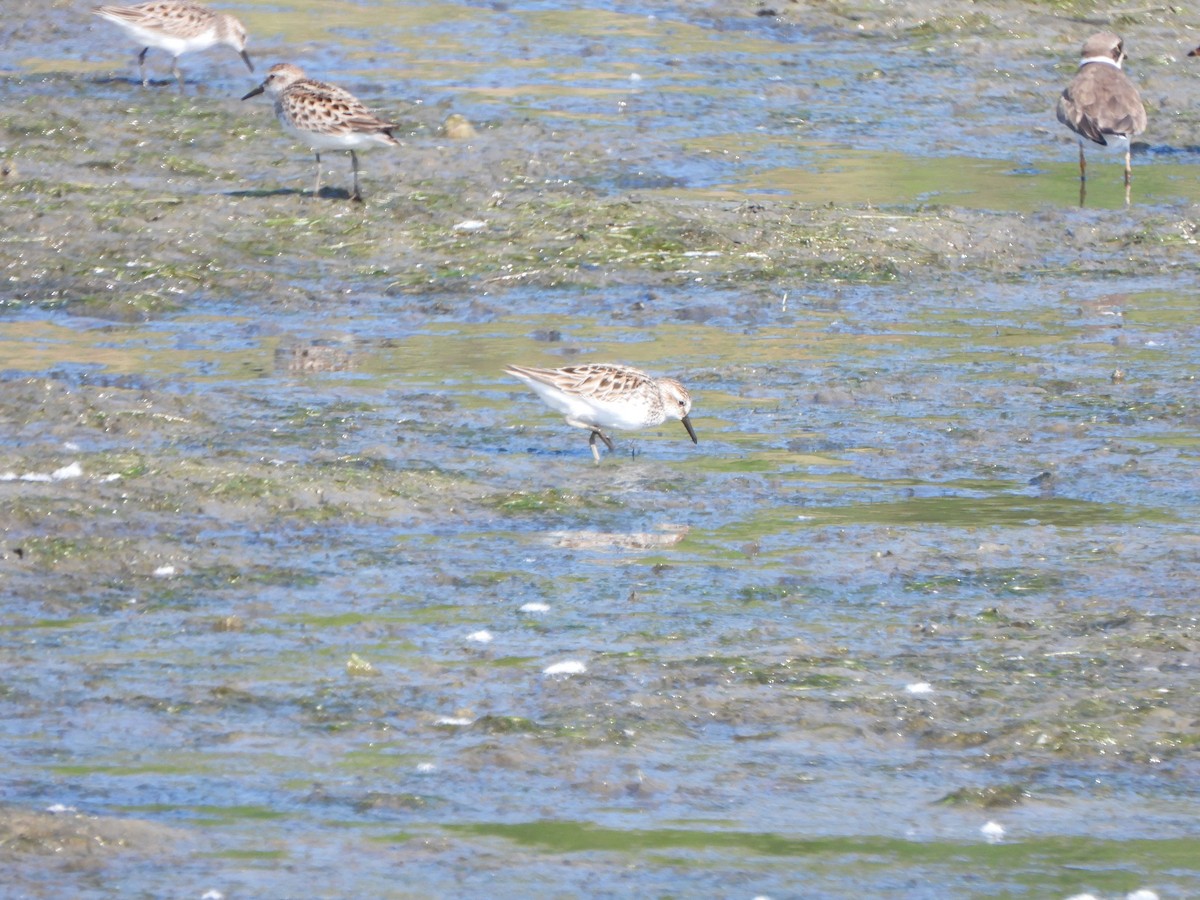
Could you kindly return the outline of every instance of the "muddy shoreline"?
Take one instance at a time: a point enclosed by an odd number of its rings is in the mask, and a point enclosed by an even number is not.
[[[1142,57],[1153,129],[1129,209],[1048,203],[1019,211],[892,196],[882,203],[815,202],[728,189],[737,154],[675,139],[669,127],[525,109],[479,117],[466,141],[442,133],[461,105],[451,93],[393,106],[404,147],[364,156],[363,205],[347,202],[348,162],[330,153],[322,197],[307,197],[313,160],[280,136],[266,104],[239,103],[230,59],[184,65],[217,76],[186,93],[132,86],[129,72],[96,73],[95,29],[54,4],[33,15],[0,1],[15,38],[78,52],[85,74],[7,60],[0,132],[3,280],[0,314],[9,356],[0,366],[0,587],[9,617],[0,651],[14,765],[0,843],[31,897],[68,884],[91,897],[122,881],[147,894],[182,885],[261,895],[265,884],[298,891],[343,851],[361,868],[352,889],[370,895],[406,864],[446,895],[497,879],[510,890],[556,890],[564,858],[580,891],[591,878],[619,893],[626,864],[653,846],[648,891],[795,891],[794,864],[812,849],[770,844],[780,834],[836,840],[818,885],[834,897],[861,875],[850,862],[867,852],[909,875],[964,887],[982,870],[988,896],[1196,887],[1194,851],[1196,589],[1200,584],[1193,472],[1200,429],[1194,311],[1200,208],[1188,200],[1139,204],[1136,186],[1184,170],[1200,117],[1200,77],[1179,77],[1182,12],[1129,11],[1117,24]],[[912,53],[995,74],[987,48],[1002,40],[1016,98],[1054,93],[1044,79],[1068,74],[1079,33],[1103,21],[1091,6],[1064,13],[1017,3],[746,3],[688,7],[688,27],[846,50],[847,31],[872,48],[846,81],[887,82]],[[572,358],[603,351],[680,373],[703,401],[698,449],[665,432],[631,439],[596,468],[581,441],[498,373],[506,358]],[[1014,865],[987,856],[977,828],[994,816],[1015,824]],[[798,110],[770,134],[770,152],[814,132]],[[857,833],[858,776],[867,778],[880,819]],[[1098,847],[1114,870],[1052,880]],[[544,678],[544,668],[563,659],[586,660],[589,678]],[[763,102],[819,91],[764,79]],[[703,185],[675,172],[691,159],[714,178]],[[277,56],[285,42],[268,36],[255,59]],[[1120,823],[1128,807],[1152,824]]]

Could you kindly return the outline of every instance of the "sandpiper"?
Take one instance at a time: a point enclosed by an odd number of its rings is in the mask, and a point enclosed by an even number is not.
[[[504,371],[524,382],[539,395],[546,404],[565,415],[567,423],[590,431],[589,444],[596,462],[600,460],[596,442],[599,437],[611,451],[616,448],[612,440],[602,429],[606,427],[633,430],[659,425],[669,418],[680,419],[694,444],[698,442],[690,420],[691,398],[685,387],[674,378],[655,378],[636,368],[612,364],[586,364],[555,369],[535,368],[516,365],[506,366]]]
[[[245,95],[242,101],[266,92],[274,100],[276,116],[284,129],[312,149],[316,156],[317,169],[313,197],[319,196],[321,177],[320,150],[348,150],[352,159],[353,182],[352,200],[361,202],[356,151],[378,144],[400,145],[390,132],[398,125],[379,118],[351,93],[335,85],[306,78],[302,69],[292,64],[283,63],[272,66],[262,84]]]
[[[203,5],[185,0],[160,0],[133,6],[102,6],[92,9],[95,14],[118,25],[135,41],[144,46],[138,57],[142,86],[149,85],[144,61],[151,46],[166,50],[173,55],[172,70],[182,91],[184,83],[178,64],[178,57],[187,52],[204,50],[216,44],[225,44],[237,51],[252,72],[253,65],[245,48],[247,36],[245,28],[233,15],[215,12]]]
[[[1111,33],[1100,33],[1090,36],[1083,45],[1078,72],[1059,98],[1056,110],[1057,119],[1078,135],[1080,176],[1081,181],[1086,180],[1085,139],[1100,145],[1114,145],[1125,153],[1125,186],[1129,187],[1131,180],[1130,139],[1145,130],[1147,122],[1145,110],[1137,90],[1120,68],[1126,57],[1121,37]]]

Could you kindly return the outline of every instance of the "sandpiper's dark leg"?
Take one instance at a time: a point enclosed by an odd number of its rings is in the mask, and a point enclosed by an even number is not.
[[[1124,179],[1125,187],[1128,188],[1131,183],[1131,151],[1127,148],[1125,156],[1125,162]]]
[[[316,159],[316,179],[313,191],[313,197],[315,198],[319,196],[321,176],[321,161],[319,152],[314,151]]]
[[[597,437],[602,440],[610,451],[615,450],[615,445],[613,441],[598,428],[592,427],[591,434],[589,440],[589,444],[596,462],[598,465],[600,461],[599,453],[596,444]]]
[[[184,80],[178,65],[178,56],[173,57],[172,66],[172,71],[176,78],[181,93],[184,93]]]
[[[353,192],[350,200],[357,202],[362,202],[359,184],[357,157],[355,151],[351,148],[350,153],[352,162],[353,182]]]
[[[1081,180],[1086,180],[1086,165],[1084,148],[1082,142],[1079,144],[1079,160],[1080,176]]]
[[[139,72],[141,77],[142,87],[148,87],[148,80],[145,69],[145,59],[149,49],[149,47],[143,48],[138,57],[139,67]]]

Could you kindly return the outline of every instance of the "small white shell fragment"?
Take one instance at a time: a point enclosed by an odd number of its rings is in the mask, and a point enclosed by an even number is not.
[[[473,720],[469,718],[461,717],[455,717],[445,716],[435,720],[435,725],[450,726],[468,726],[472,724]]]
[[[487,227],[487,223],[483,220],[469,219],[460,222],[452,226],[452,230],[458,232],[472,232],[481,230]]]
[[[354,676],[368,676],[379,675],[378,671],[372,663],[358,654],[352,652],[347,660],[346,667],[347,674]]]
[[[933,692],[933,688],[931,684],[927,682],[916,682],[905,686],[905,691],[911,694],[918,695],[929,694]]]
[[[154,569],[153,576],[163,578],[170,577],[176,574],[176,568],[172,565],[164,565]]]
[[[980,830],[989,843],[994,843],[999,841],[1004,837],[1005,831],[1004,827],[995,821],[990,821],[982,826]]]
[[[494,639],[492,634],[488,631],[484,629],[473,632],[466,636],[466,640],[481,643],[490,643]]]
[[[549,611],[550,607],[547,603],[539,602],[535,601],[526,603],[519,607],[519,611],[527,613],[537,613]]]
[[[582,662],[574,660],[570,660],[553,664],[544,669],[542,674],[551,675],[571,675],[586,673],[586,666]]]

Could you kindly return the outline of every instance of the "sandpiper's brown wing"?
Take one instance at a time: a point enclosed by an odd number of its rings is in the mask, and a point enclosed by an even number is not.
[[[619,402],[653,384],[654,380],[643,371],[630,367],[614,364],[581,364],[555,369],[546,369],[513,365],[506,366],[505,371],[517,377],[542,383],[567,393],[602,402]]]
[[[335,85],[310,79],[301,79],[289,85],[284,94],[281,110],[294,127],[318,132],[345,129],[360,132],[379,132],[394,140],[389,131],[398,126],[380,118],[373,113],[356,97],[348,91]]]
[[[212,28],[216,15],[209,9],[199,4],[171,0],[171,2],[151,2],[133,6],[103,6],[93,9],[94,13],[115,22],[123,22],[133,26],[159,31],[168,36],[183,39],[196,37]]]

